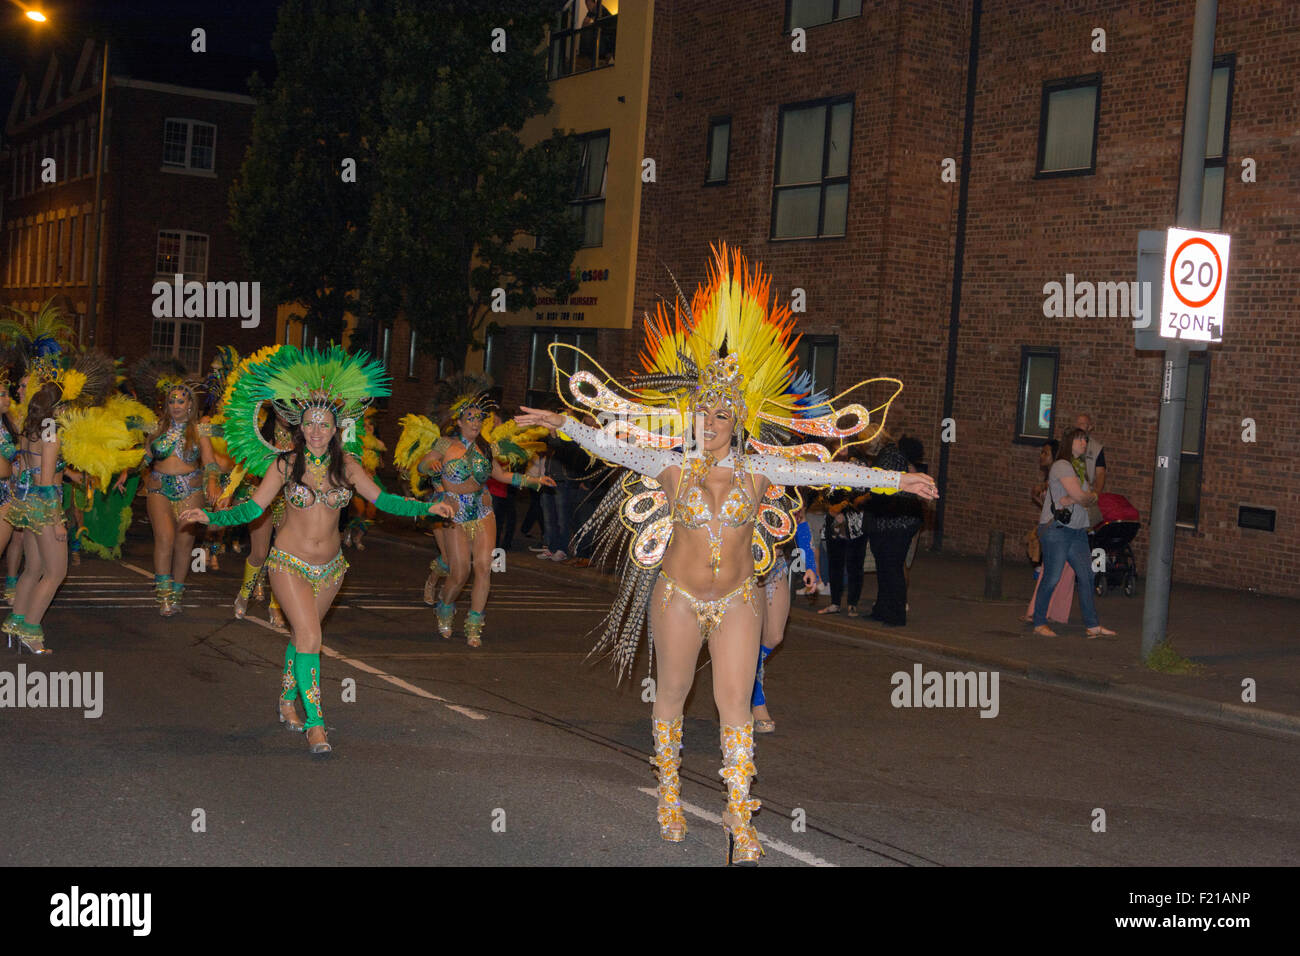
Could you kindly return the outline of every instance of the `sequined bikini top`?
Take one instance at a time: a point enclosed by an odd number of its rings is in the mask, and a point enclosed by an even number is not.
[[[319,501],[334,510],[342,510],[348,506],[353,494],[352,489],[335,487],[319,493],[305,484],[287,483],[284,490],[285,500],[292,506],[299,509],[308,509]]]
[[[689,471],[683,476],[674,507],[673,518],[674,523],[688,528],[706,527],[714,518],[706,498],[704,482],[710,468],[718,462],[710,462],[707,458],[694,458],[689,461]],[[741,527],[753,520],[756,512],[755,503],[743,480],[745,473],[742,457],[734,455],[728,460],[733,468],[732,485],[719,511],[718,518],[723,527]]]
[[[167,459],[174,451],[183,462],[190,463],[197,461],[200,455],[200,449],[197,443],[187,447],[185,441],[185,422],[173,422],[166,431],[151,443],[150,448],[154,461],[161,461]]]
[[[461,484],[472,480],[481,486],[491,474],[491,463],[474,444],[470,444],[463,456],[450,460],[444,459],[443,476],[445,482]]]
[[[18,447],[12,435],[4,428],[0,426],[0,455],[3,459],[12,463],[16,458],[18,454]]]

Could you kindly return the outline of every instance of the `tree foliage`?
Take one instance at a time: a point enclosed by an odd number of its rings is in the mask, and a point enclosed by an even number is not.
[[[459,361],[469,345],[480,342],[496,288],[504,290],[508,310],[532,307],[538,290],[574,291],[568,270],[582,235],[567,203],[573,192],[579,155],[571,138],[559,132],[528,148],[518,138],[526,120],[551,108],[546,78],[545,29],[555,4],[539,0],[286,0],[274,38],[279,75],[272,90],[259,89],[252,142],[231,197],[232,220],[248,264],[273,302],[302,302],[312,331],[337,340],[346,310],[373,322],[390,322],[400,312],[416,332],[420,349]],[[339,173],[345,157],[356,161],[356,182],[344,182]],[[492,49],[496,28],[504,30],[505,52]]]

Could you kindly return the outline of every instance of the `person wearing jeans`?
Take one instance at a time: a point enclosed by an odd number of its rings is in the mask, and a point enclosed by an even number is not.
[[[905,626],[908,609],[906,559],[912,541],[923,523],[923,512],[920,499],[902,492],[870,500],[871,516],[870,548],[876,565],[877,581],[877,596],[868,618],[888,626]],[[915,471],[914,467],[897,442],[889,441],[877,454],[875,465],[886,470]]]
[[[1091,558],[1087,534],[1089,523],[1087,505],[1096,501],[1097,495],[1089,490],[1084,461],[1088,440],[1087,434],[1078,427],[1066,431],[1048,475],[1048,493],[1045,497],[1037,531],[1043,554],[1043,570],[1034,609],[1034,634],[1053,638],[1057,635],[1047,624],[1047,613],[1052,594],[1067,562],[1073,570],[1087,637],[1114,636],[1115,632],[1100,626],[1094,600]],[[1056,512],[1068,508],[1071,512],[1068,523],[1057,521]]]
[[[827,498],[827,513],[824,528],[824,539],[828,557],[831,604],[818,611],[819,615],[839,613],[847,572],[847,616],[857,617],[862,588],[867,540],[863,509],[864,501],[870,495],[861,495],[856,492],[833,491]]]

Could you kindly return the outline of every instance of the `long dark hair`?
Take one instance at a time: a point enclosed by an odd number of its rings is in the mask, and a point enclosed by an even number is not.
[[[1082,429],[1072,427],[1066,429],[1062,437],[1054,460],[1059,461],[1073,461],[1074,457],[1072,450],[1074,440],[1081,435],[1087,439],[1087,433]]]
[[[350,488],[344,469],[344,454],[339,430],[337,426],[330,439],[328,449],[330,461],[327,473],[330,487],[343,488]],[[293,450],[280,453],[279,458],[286,461],[291,455],[294,459],[290,471],[290,478],[294,484],[301,484],[305,473],[306,441],[301,426],[293,428]]]
[[[39,441],[45,420],[53,417],[55,408],[62,396],[62,387],[56,383],[51,382],[44,385],[30,398],[21,435],[31,442]]]

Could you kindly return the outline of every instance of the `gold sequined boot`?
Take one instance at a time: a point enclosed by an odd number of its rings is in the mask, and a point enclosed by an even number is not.
[[[680,804],[680,784],[679,771],[681,760],[683,717],[679,716],[668,720],[652,717],[652,734],[656,756],[649,761],[658,771],[660,803],[657,811],[662,839],[672,842],[681,842],[685,837],[687,830],[684,814]]]
[[[728,794],[725,813],[735,821],[729,824],[725,816],[723,824],[728,843],[727,865],[757,865],[759,857],[764,853],[756,830],[750,822],[752,813],[760,808],[760,801],[749,798],[750,779],[757,774],[753,759],[754,750],[753,725],[751,721],[739,726],[722,725],[721,742],[724,760],[720,774],[726,782]]]

